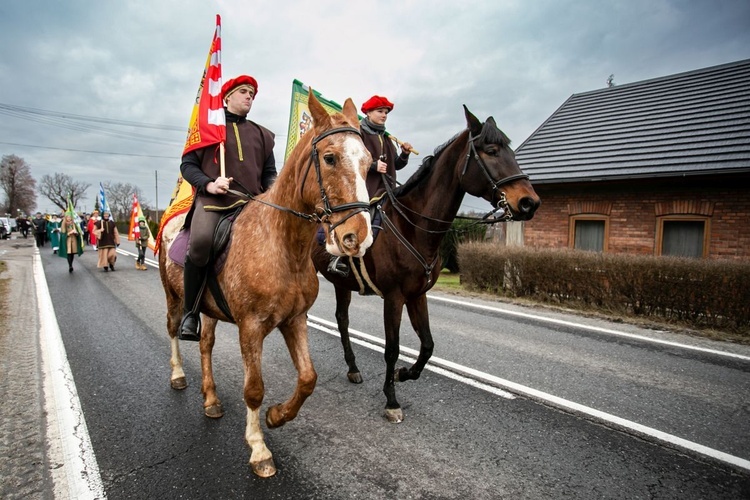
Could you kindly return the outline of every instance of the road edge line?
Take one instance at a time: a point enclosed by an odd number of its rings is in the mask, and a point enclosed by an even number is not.
[[[51,471],[56,497],[72,498],[85,500],[106,498],[101,479],[99,470],[70,368],[46,280],[40,254],[36,250],[33,265],[40,329],[39,341],[42,355],[44,397],[44,405],[47,416],[47,433],[48,450],[50,454]]]

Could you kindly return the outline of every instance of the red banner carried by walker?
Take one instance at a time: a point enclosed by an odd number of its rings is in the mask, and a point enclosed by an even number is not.
[[[183,155],[193,150],[213,144],[224,142],[226,137],[226,126],[224,110],[221,95],[222,79],[221,56],[221,23],[220,16],[216,15],[216,27],[203,74],[193,108]]]
[[[133,203],[131,212],[128,236],[130,242],[141,238],[141,230],[139,224],[140,218],[145,218],[136,194],[133,194]],[[150,227],[146,223],[145,229],[148,233],[149,238],[148,243],[148,247],[153,250],[155,249],[155,241],[151,232]]]

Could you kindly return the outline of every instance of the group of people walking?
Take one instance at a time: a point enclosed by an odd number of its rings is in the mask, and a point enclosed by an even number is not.
[[[61,217],[56,214],[47,215],[37,212],[34,218],[29,220],[29,229],[34,235],[36,246],[41,249],[49,242],[53,253],[67,260],[69,273],[73,272],[74,268],[73,263],[76,255],[82,255],[85,246],[91,246],[97,253],[97,267],[105,272],[114,272],[117,259],[117,248],[120,244],[120,234],[110,212],[104,211],[99,218],[99,210],[95,210],[90,214],[85,214],[76,222],[71,214],[65,212]],[[139,235],[135,241],[138,254],[135,267],[139,270],[147,270],[145,263],[145,254],[149,244],[150,232],[145,217],[140,217],[138,221]]]

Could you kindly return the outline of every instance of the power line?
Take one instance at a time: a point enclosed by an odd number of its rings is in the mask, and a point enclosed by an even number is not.
[[[81,132],[88,132],[123,139],[135,140],[140,142],[171,146],[184,146],[183,140],[173,140],[146,135],[121,129],[120,127],[126,127],[186,133],[186,128],[168,125],[146,123],[82,115],[21,106],[4,103],[0,103],[0,113],[12,117]],[[174,159],[174,155],[167,156],[75,149],[17,143],[0,141],[1,144],[23,147],[84,153],[153,158]],[[287,135],[276,135],[276,139],[283,139]],[[110,130],[101,125],[111,126]]]
[[[15,146],[36,148],[74,152],[78,152],[98,154],[115,155],[135,157],[161,158],[168,159],[175,159],[174,155],[169,156],[136,154],[132,153],[122,153],[101,151],[85,150],[66,148],[51,147],[16,143],[0,141],[0,144],[12,145]]]
[[[26,113],[36,115],[63,118],[61,119],[75,120],[108,124],[112,125],[129,126],[162,130],[185,132],[186,128],[167,125],[152,124],[137,122],[96,117],[59,112],[34,108],[12,105],[10,104],[0,103],[0,110],[5,110],[20,113]]]

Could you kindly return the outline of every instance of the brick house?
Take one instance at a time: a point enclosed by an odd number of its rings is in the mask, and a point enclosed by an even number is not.
[[[645,255],[671,255],[738,260],[750,258],[750,77],[750,59],[737,62],[640,82],[616,86],[573,95],[516,149],[516,157],[542,199],[542,205],[533,219],[508,228],[508,239],[531,247],[557,247]]]

